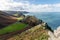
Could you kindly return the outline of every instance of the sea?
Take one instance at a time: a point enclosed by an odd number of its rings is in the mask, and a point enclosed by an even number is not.
[[[24,15],[29,15],[37,17],[37,18],[42,20],[50,26],[53,30],[58,29],[56,28],[60,26],[60,12],[31,12],[27,14]]]

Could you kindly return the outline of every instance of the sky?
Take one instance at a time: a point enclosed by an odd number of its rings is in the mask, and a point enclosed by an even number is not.
[[[36,12],[60,12],[60,0],[1,0],[0,3],[0,10],[8,10],[21,11],[22,10],[23,11]]]

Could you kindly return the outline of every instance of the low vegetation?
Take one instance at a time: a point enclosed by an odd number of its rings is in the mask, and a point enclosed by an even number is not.
[[[34,16],[26,16],[22,15],[14,14],[14,16],[8,15],[10,16],[6,16],[9,14],[4,14],[2,11],[0,14],[0,27],[4,27],[0,29],[0,34],[1,40],[4,40],[5,37],[6,39],[7,40],[48,40],[49,35],[48,34],[48,30],[52,31],[53,33],[53,30],[47,25],[49,24],[44,23],[42,20],[38,19]],[[14,32],[18,33],[11,36],[12,37],[6,38],[5,33],[6,34],[12,34],[10,33]],[[20,31],[19,32],[25,28],[27,28],[26,30],[22,31],[24,32],[19,33],[16,31]],[[5,27],[1,26],[3,25],[7,27]],[[30,27],[29,29],[27,27],[27,24],[29,28]],[[1,14],[2,12],[3,14],[4,15]],[[9,35],[6,36],[8,37]],[[3,36],[1,36],[2,34]],[[3,19],[4,19],[4,20],[3,21]],[[12,23],[13,23],[13,24],[12,25]],[[11,24],[11,25],[10,26],[10,24]],[[4,34],[5,35],[3,35],[3,34]],[[3,37],[3,38],[2,39],[2,37]]]
[[[3,34],[4,34],[16,31],[20,30],[26,27],[27,25],[28,24],[19,23],[21,22],[17,22],[15,23],[10,25],[4,28],[0,29],[0,35]]]
[[[6,40],[48,40],[48,36],[49,38],[48,33],[48,31],[43,27],[45,26],[40,25],[36,25],[38,26],[32,27],[32,28],[25,31],[20,34],[15,35],[12,37]]]

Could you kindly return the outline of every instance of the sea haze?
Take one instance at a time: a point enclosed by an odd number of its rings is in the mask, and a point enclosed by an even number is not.
[[[30,13],[26,15],[31,15],[35,16],[39,19],[41,19],[45,22],[49,24],[48,25],[54,30],[55,28],[56,30],[59,25],[60,27],[60,12],[38,12],[34,13]]]

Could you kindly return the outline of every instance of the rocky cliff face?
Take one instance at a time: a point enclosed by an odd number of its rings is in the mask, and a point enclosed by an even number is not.
[[[48,40],[60,40],[60,25],[58,28],[54,30],[54,33],[53,33],[50,31],[48,31],[49,36],[50,36]]]

